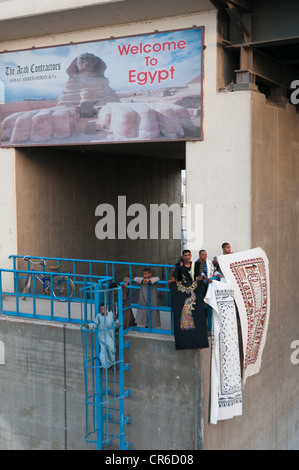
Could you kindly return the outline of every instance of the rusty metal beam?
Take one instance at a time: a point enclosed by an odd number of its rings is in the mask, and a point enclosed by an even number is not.
[[[250,56],[250,64],[244,64],[245,68],[239,70],[235,70],[237,85],[236,89],[246,89],[246,83],[248,87],[247,89],[252,89],[256,82],[256,79],[259,79],[270,86],[279,87],[286,90],[290,89],[291,83],[299,76],[287,66],[269,57],[263,53],[257,50],[252,50]]]
[[[229,16],[232,21],[237,27],[243,36],[246,43],[247,42],[251,39],[251,33],[248,29],[244,22],[242,17],[237,9],[232,3],[232,2],[228,1],[227,4],[228,8],[226,8],[226,10]]]
[[[237,7],[238,7],[248,12],[252,11],[251,10],[251,1],[249,0],[230,0],[230,3]],[[226,5],[229,3],[228,0],[217,0],[218,2]]]
[[[286,37],[280,38],[261,41],[250,41],[245,43],[233,44],[226,45],[227,48],[235,48],[237,49],[243,47],[257,47],[255,48],[271,46],[284,45],[296,43],[299,43],[299,36],[294,36],[292,37]]]

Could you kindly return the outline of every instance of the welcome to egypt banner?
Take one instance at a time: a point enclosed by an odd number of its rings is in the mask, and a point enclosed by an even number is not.
[[[195,28],[142,35],[36,49],[0,53],[0,85],[1,147],[92,144],[123,142],[173,140],[202,140],[202,74],[203,28]]]

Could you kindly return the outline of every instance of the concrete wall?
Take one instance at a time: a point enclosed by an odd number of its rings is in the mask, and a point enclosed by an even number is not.
[[[224,241],[230,242],[234,251],[240,251],[251,247],[251,209],[250,205],[251,191],[251,167],[250,92],[218,93],[220,79],[225,73],[222,60],[217,50],[217,25],[215,12],[203,16],[205,27],[205,44],[203,98],[203,141],[186,143],[186,194],[187,204],[203,204],[203,235],[202,244],[192,251],[193,259],[197,259],[200,248],[206,248],[209,258],[222,253],[221,246]]]
[[[126,337],[130,342],[130,349],[125,352],[125,361],[130,363],[130,371],[125,373],[125,386],[132,390],[132,397],[125,402],[125,409],[132,419],[132,423],[127,427],[126,432],[127,439],[132,443],[132,449],[161,450],[184,450],[201,449],[201,419],[200,382],[201,378],[199,366],[201,352],[197,350],[176,351],[173,337],[167,337],[160,335],[154,335],[130,333]]]
[[[223,242],[230,242],[233,251],[241,251],[251,247],[251,155],[250,122],[250,92],[237,92],[235,93],[215,93],[209,98],[205,98],[208,102],[205,112],[204,142],[187,143],[186,157],[187,203],[197,203],[203,205],[203,237],[202,244],[193,254],[193,259],[197,259],[199,249],[203,248],[207,250],[209,258],[222,253],[221,246]]]
[[[209,423],[209,351],[203,351],[201,365],[203,391],[203,449],[299,449],[298,423],[299,419],[299,365],[291,363],[291,343],[299,338],[298,309],[299,311],[296,276],[296,267],[298,263],[298,166],[299,144],[298,136],[299,116],[291,105],[275,106],[268,103],[263,95],[253,92],[251,99],[252,159],[252,177],[251,181],[252,203],[252,246],[261,246],[268,255],[270,268],[271,306],[270,320],[260,373],[247,379],[243,392],[243,416],[220,422],[215,425]]]
[[[299,210],[298,199],[299,177],[299,116],[295,107],[288,103],[281,106],[274,106],[268,103],[263,95],[252,95],[252,237],[254,246],[262,246],[269,256],[271,291],[271,318],[264,367],[269,366],[269,378],[272,377],[271,395],[275,412],[274,422],[276,448],[299,448],[299,366],[291,362],[291,343],[295,340],[299,340],[299,324],[298,319],[299,303],[296,268],[299,261],[298,241],[299,237]]]
[[[69,0],[43,0],[43,2],[37,2],[34,0],[29,0],[25,2],[22,0],[10,0],[9,2],[5,1],[0,4],[0,15],[2,20],[7,19],[26,16],[34,15],[63,10],[71,8],[79,8],[94,5],[109,3],[116,0],[76,0],[76,6],[73,6],[74,2],[69,3]]]
[[[1,164],[0,181],[0,211],[1,215],[0,238],[1,241],[0,246],[0,259],[3,259],[3,254],[12,253],[15,251],[16,247],[15,241],[16,233],[16,224],[14,207],[16,203],[15,196],[15,164],[14,155],[15,153],[13,149],[6,149],[8,150],[1,149],[0,166]],[[8,260],[5,260],[2,266],[7,267]]]
[[[85,442],[85,391],[81,332],[80,327],[42,322],[33,322],[17,319],[8,319],[0,317],[0,339],[5,345],[5,363],[0,365],[0,391],[2,399],[0,407],[0,449],[5,450],[94,450],[97,446]],[[170,450],[183,449],[190,450],[198,448],[201,442],[200,427],[200,401],[198,395],[200,388],[199,351],[185,351],[175,352],[173,339],[154,335],[131,333],[126,337],[130,342],[130,349],[125,351],[125,362],[130,363],[131,369],[125,373],[125,388],[130,388],[133,396],[125,400],[125,414],[130,415],[133,423],[126,426],[125,437],[127,442],[131,443],[132,450],[151,449]]]
[[[5,450],[63,450],[67,445],[67,449],[88,449],[84,439],[85,431],[85,403],[84,380],[82,361],[82,346],[80,330],[75,327],[66,329],[66,368],[64,368],[64,337],[63,326],[38,322],[34,323],[24,320],[7,319],[0,317],[0,335],[5,347],[5,364],[0,365],[0,384],[2,400],[0,407],[0,449]],[[66,371],[67,399],[67,406],[65,406],[65,373]],[[68,429],[67,436],[64,430],[66,422]]]
[[[9,255],[16,253],[16,232],[17,234],[15,207],[16,203],[15,190],[15,154],[14,149],[1,149],[0,152],[0,212],[1,216],[0,233],[0,252],[1,268],[11,269],[11,262],[8,258]],[[6,277],[2,279],[4,289],[10,289],[12,285],[12,281]]]
[[[149,223],[148,224],[148,239],[131,239],[117,240],[118,196],[126,196],[127,207],[134,203],[143,204],[147,210],[148,220],[150,213],[150,204],[180,204],[181,178],[181,160],[106,155],[99,152],[94,153],[57,149],[32,149],[28,152],[18,151],[16,161],[16,201],[18,230],[17,237],[17,254],[83,259],[92,259],[173,264],[180,252],[181,243],[179,239],[163,240],[149,240]],[[103,203],[112,205],[115,210],[116,232],[116,239],[98,239],[95,232],[96,224],[102,218],[95,215],[96,207]],[[133,217],[127,217],[128,224]]]

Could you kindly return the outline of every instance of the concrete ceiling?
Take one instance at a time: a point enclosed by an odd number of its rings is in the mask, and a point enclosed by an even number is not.
[[[123,144],[116,143],[92,145],[62,146],[52,148],[58,151],[63,150],[65,156],[70,156],[75,153],[80,153],[83,158],[88,158],[89,155],[96,154],[100,157],[106,158],[110,155],[114,156],[118,155],[123,157],[127,156],[141,158],[155,158],[153,157],[180,160],[185,161],[185,141],[160,141],[158,142],[150,142],[142,143],[138,142],[132,143],[121,143]]]
[[[79,30],[84,30],[142,21],[144,22],[172,16],[193,14],[199,12],[216,9],[209,0],[174,0],[170,1],[156,0],[122,0],[122,1],[93,6],[62,11],[35,16],[31,16],[0,21],[0,42],[51,35],[61,33],[66,33]]]

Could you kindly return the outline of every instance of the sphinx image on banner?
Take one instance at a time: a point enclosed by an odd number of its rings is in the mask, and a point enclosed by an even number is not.
[[[227,281],[232,281],[235,285],[235,299],[239,313],[242,332],[243,349],[244,359],[243,366],[244,370],[243,377],[244,384],[247,378],[259,372],[261,365],[262,355],[265,344],[269,320],[270,310],[270,295],[269,266],[268,259],[264,251],[260,248],[255,248],[247,251],[218,256],[218,261],[223,274]]]

